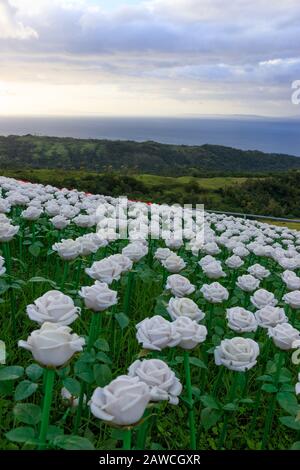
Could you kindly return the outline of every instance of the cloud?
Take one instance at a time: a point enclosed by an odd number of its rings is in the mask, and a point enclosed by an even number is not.
[[[16,16],[18,10],[11,6],[8,0],[0,0],[0,39],[6,39],[10,38],[20,40],[24,40],[30,38],[37,38],[38,36],[37,32],[32,28],[23,24],[23,22],[18,20]]]
[[[279,99],[286,98],[285,110],[290,111],[289,95],[291,82],[300,77],[299,41],[300,37],[300,2],[295,0],[233,0],[229,3],[222,0],[161,0],[127,1],[115,0],[109,3],[105,0],[0,0],[0,74],[8,81],[41,82],[59,86],[85,84],[98,85],[110,83],[123,93],[130,89],[130,95],[134,100],[134,89],[145,90],[150,96],[151,90],[164,104],[164,99],[190,103],[192,95],[201,102],[209,101],[217,94],[220,99],[230,99],[238,102],[249,99],[249,108],[255,100],[266,104],[266,110],[270,110],[272,103],[277,111]],[[138,101],[142,91],[135,93]]]

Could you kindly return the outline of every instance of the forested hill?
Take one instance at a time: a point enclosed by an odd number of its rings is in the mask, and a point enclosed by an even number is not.
[[[16,136],[0,137],[0,168],[43,168],[80,169],[105,172],[111,170],[119,170],[175,176],[182,175],[198,175],[202,173],[213,172],[222,174],[229,173],[249,173],[278,172],[296,168],[300,168],[300,158],[281,154],[268,154],[258,151],[244,151],[228,147],[213,145],[192,146],[180,145],[168,145],[149,141],[140,143],[132,141],[118,141],[47,137],[28,135],[24,136]]]

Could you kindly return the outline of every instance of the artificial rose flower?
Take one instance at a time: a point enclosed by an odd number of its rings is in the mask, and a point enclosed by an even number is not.
[[[32,320],[42,324],[46,322],[55,323],[62,325],[69,325],[79,317],[81,310],[80,308],[75,306],[73,300],[68,296],[57,290],[50,290],[34,301],[34,303],[27,306],[26,310],[28,317]]]
[[[108,285],[97,280],[92,286],[88,286],[82,287],[80,291],[79,290],[79,295],[84,299],[85,305],[87,308],[92,310],[96,312],[99,312],[109,308],[117,303],[117,292],[113,290],[109,289]]]
[[[249,250],[243,246],[238,246],[233,249],[233,253],[241,258],[245,257],[249,255]]]
[[[167,310],[173,321],[182,316],[188,317],[198,322],[202,320],[205,316],[204,312],[202,312],[194,301],[188,298],[184,298],[172,297],[169,301],[168,305]]]
[[[139,343],[141,343],[144,349],[155,350],[160,351],[167,347],[172,347],[177,345],[181,339],[179,334],[177,333],[173,322],[169,322],[169,321],[160,316],[157,315],[150,318],[145,319],[136,325],[137,332],[136,336]]]
[[[122,273],[122,269],[121,265],[114,261],[112,261],[109,257],[103,259],[99,261],[94,262],[90,268],[86,268],[85,271],[88,276],[96,280],[110,284],[115,280],[119,280]]]
[[[9,201],[0,197],[0,213],[9,213],[11,209],[11,205]]]
[[[183,240],[181,238],[177,238],[171,237],[165,239],[165,243],[168,248],[176,250],[180,248],[183,244]]]
[[[298,382],[296,383],[295,390],[296,395],[299,395],[300,393],[300,372],[298,375]]]
[[[257,358],[259,354],[259,345],[253,340],[248,338],[238,337],[233,337],[235,338],[222,340],[219,346],[216,347],[214,353],[215,361],[216,365],[222,365],[228,368],[228,369],[240,372],[244,372],[250,369],[255,366],[257,362]]]
[[[134,243],[129,243],[126,247],[122,249],[122,253],[123,255],[128,257],[131,261],[136,262],[137,262],[145,256],[147,255],[148,251],[148,247],[141,243],[137,242],[132,242]]]
[[[233,330],[240,333],[249,332],[253,332],[257,330],[258,325],[255,317],[253,313],[241,307],[235,307],[227,309],[226,317],[228,321],[228,327]]]
[[[104,421],[112,423],[121,426],[127,426],[135,424],[141,419],[150,400],[150,390],[148,386],[145,382],[140,381],[138,377],[133,377],[122,375],[110,383],[110,384],[102,388],[98,387],[94,391],[89,404],[92,414],[96,417]]]
[[[109,258],[112,262],[117,263],[120,267],[123,273],[127,272],[131,270],[133,266],[133,264],[132,260],[123,254],[116,254],[109,257]]]
[[[229,293],[227,289],[217,282],[215,282],[211,284],[204,284],[200,290],[202,293],[204,297],[208,302],[216,304],[221,303],[228,299],[229,297]]]
[[[259,286],[260,285],[260,281],[252,275],[248,274],[249,275],[243,275],[238,277],[236,284],[240,289],[246,292],[252,292],[256,290]]]
[[[76,352],[82,351],[85,343],[85,339],[72,332],[71,328],[53,323],[45,322],[40,329],[32,332],[26,341],[21,340],[18,342],[18,346],[30,351],[37,362],[47,367],[58,367],[67,363]]]
[[[40,208],[33,206],[29,207],[26,210],[22,211],[21,216],[25,219],[30,221],[34,221],[38,219],[43,212],[44,211]]]
[[[248,273],[260,280],[262,280],[270,275],[270,271],[268,270],[263,266],[259,264],[255,264],[251,266],[247,269]]]
[[[229,268],[236,269],[240,268],[244,263],[244,262],[239,256],[235,255],[234,255],[230,257],[225,261],[225,263]]]
[[[137,360],[128,368],[128,375],[134,377],[138,377],[140,380],[148,385],[150,390],[150,400],[155,402],[159,401],[168,400],[170,404],[175,405],[179,403],[178,397],[182,391],[182,386],[175,374],[164,361],[157,359],[152,359]]]
[[[281,275],[281,277],[283,281],[286,285],[287,289],[292,291],[299,290],[300,288],[300,279],[294,272],[289,270],[285,270]]]
[[[0,258],[0,276],[4,275],[6,271],[6,269],[4,265],[5,264],[5,260],[1,255]]]
[[[203,252],[209,255],[218,255],[221,251],[217,244],[214,242],[204,243],[202,250]]]
[[[194,348],[199,344],[205,341],[207,334],[207,328],[204,326],[199,324],[195,321],[188,317],[181,316],[174,321],[175,328],[177,333],[179,333],[180,337],[180,341],[177,346],[187,350],[190,350]]]
[[[300,340],[300,332],[296,329],[289,323],[282,323],[278,324],[274,327],[269,328],[268,333],[269,337],[273,339],[274,344],[279,348],[283,350],[288,350],[293,348],[293,343],[298,340]]]
[[[284,269],[287,270],[293,270],[298,268],[299,266],[299,262],[297,258],[290,258],[283,256],[284,257],[279,257],[278,261],[277,259],[279,265]]]
[[[0,223],[0,242],[7,242],[11,241],[16,234],[19,230],[19,226],[14,226],[9,223],[3,222],[5,223]]]
[[[169,289],[170,289],[173,295],[177,297],[183,297],[192,293],[195,291],[195,286],[192,284],[190,282],[187,278],[178,274],[174,274],[167,277],[166,287],[164,288]]]
[[[159,248],[155,251],[154,258],[160,261],[164,260],[174,253],[168,248]]]
[[[94,221],[92,217],[89,215],[81,214],[79,215],[73,219],[73,222],[79,227],[84,228],[88,228],[93,226],[94,225]]]
[[[218,279],[221,277],[226,277],[226,275],[224,271],[222,270],[222,266],[220,262],[219,261],[215,261],[203,266],[203,271],[208,278],[211,279]]]
[[[161,262],[164,267],[170,272],[173,273],[177,273],[179,272],[186,267],[186,264],[183,259],[179,256],[175,254],[173,254]]]
[[[199,264],[201,268],[203,268],[211,263],[215,262],[216,260],[213,256],[209,255],[207,255],[202,258],[201,259],[198,263]]]
[[[72,260],[78,257],[80,253],[80,244],[75,240],[69,239],[65,239],[60,242],[56,243],[52,246],[52,249],[57,252],[60,257],[62,259],[67,261]]]
[[[284,295],[283,299],[287,305],[288,304],[291,308],[295,309],[299,309],[300,307],[300,292],[299,290],[295,290],[293,291],[288,293]]]
[[[272,305],[268,305],[260,309],[255,312],[255,316],[259,326],[263,328],[275,327],[278,324],[284,323],[288,322],[288,319],[283,308],[271,306]]]
[[[79,237],[75,240],[78,242],[80,247],[79,250],[81,256],[87,256],[98,251],[98,246],[95,242],[93,238],[87,237],[85,235],[80,237]]]
[[[258,309],[260,309],[268,305],[275,306],[277,305],[278,301],[275,297],[274,294],[264,289],[260,289],[256,291],[255,291],[253,295],[251,297],[251,303]]]
[[[50,221],[54,227],[58,230],[62,230],[67,227],[70,223],[70,220],[61,215],[56,215],[56,216],[50,219]]]

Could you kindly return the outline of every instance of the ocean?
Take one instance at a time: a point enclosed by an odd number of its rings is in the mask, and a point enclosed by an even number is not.
[[[300,119],[258,118],[239,117],[225,118],[221,117],[169,118],[132,118],[98,117],[2,117],[0,119],[0,135],[8,135],[12,134],[19,135],[31,134],[64,137],[84,138],[143,141],[150,140],[162,143],[191,145],[216,144],[233,147],[245,150],[260,150],[266,152],[284,153],[292,155],[300,156]]]

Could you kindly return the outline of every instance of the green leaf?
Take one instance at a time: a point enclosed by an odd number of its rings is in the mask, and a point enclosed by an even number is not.
[[[64,378],[63,383],[64,387],[69,391],[72,396],[77,397],[79,396],[80,392],[80,383],[75,379],[69,377],[65,379]]]
[[[300,407],[296,398],[294,394],[294,393],[283,392],[279,392],[276,397],[279,404],[286,412],[294,416],[297,414],[300,409]]]
[[[34,282],[41,282],[50,284],[52,287],[56,288],[58,287],[56,283],[53,281],[49,279],[42,277],[33,277],[27,281],[31,283]]]
[[[299,432],[300,428],[300,420],[296,421],[294,417],[290,416],[279,417],[280,422],[286,426],[291,429],[298,430]]]
[[[175,359],[176,363],[181,364],[184,362],[184,358],[181,356],[176,356]]]
[[[291,372],[287,369],[286,368],[282,368],[280,372],[279,381],[281,383],[290,382],[292,380],[292,376]]]
[[[86,382],[90,384],[92,383],[94,379],[94,375],[92,370],[90,366],[86,363],[81,361],[77,361],[74,368],[76,375],[85,382]]]
[[[58,436],[53,440],[53,444],[57,447],[67,450],[94,450],[94,447],[92,443],[86,438],[73,435],[69,435],[67,436]]]
[[[110,368],[105,364],[95,364],[93,369],[95,382],[98,386],[103,387],[108,384],[111,380],[112,378],[112,374]]]
[[[276,393],[278,391],[277,387],[271,384],[265,384],[262,386],[262,390],[268,393]]]
[[[203,361],[195,357],[190,357],[189,360],[190,364],[191,364],[199,368],[206,369],[207,369],[207,367]]]
[[[105,339],[101,338],[94,343],[94,347],[102,351],[108,352],[110,349],[108,342]]]
[[[205,395],[200,398],[200,399],[202,403],[205,407],[218,410],[220,407],[218,403],[213,396],[207,395]]]
[[[14,415],[17,420],[23,423],[31,425],[35,425],[40,422],[41,416],[41,408],[37,405],[33,404],[29,404],[25,403],[27,404],[18,404],[14,407],[13,412]]]
[[[39,385],[28,380],[23,380],[25,381],[20,382],[16,388],[14,398],[17,401],[19,401],[27,398],[33,394],[37,389]]]
[[[47,435],[47,440],[53,441],[52,440],[57,437],[64,435],[64,430],[61,428],[57,426],[51,425],[48,426]]]
[[[294,442],[290,450],[300,450],[300,441],[296,441],[295,444]]]
[[[103,352],[101,351],[96,354],[96,359],[104,363],[108,364],[112,364],[112,360]]]
[[[0,381],[13,380],[15,380],[23,376],[24,372],[24,368],[20,366],[7,366],[9,367],[4,367],[0,369]]]
[[[209,408],[204,408],[201,412],[201,422],[203,426],[206,431],[216,424],[222,415],[223,414],[219,411]]]
[[[43,368],[41,367],[37,364],[31,364],[31,365],[27,367],[25,371],[27,376],[33,381],[36,381],[42,376],[43,372]]]
[[[227,404],[223,406],[223,410],[228,411],[234,411],[238,409],[238,405],[233,403],[227,403]]]
[[[4,294],[9,288],[9,285],[3,280],[1,280],[0,283],[0,295]]]
[[[159,299],[156,303],[156,305],[154,309],[154,315],[159,315],[164,317],[169,314],[168,313],[166,309],[168,303],[163,300]]]
[[[41,248],[40,247],[37,243],[34,243],[30,245],[28,250],[32,256],[37,257],[40,255]]]
[[[129,318],[122,312],[118,313],[117,312],[114,316],[119,325],[122,330],[128,326],[129,322]]]
[[[31,441],[35,438],[35,434],[33,428],[29,427],[20,427],[15,429],[14,429],[5,434],[5,437],[10,441],[21,443]]]
[[[269,382],[273,382],[273,377],[269,375],[262,375],[256,378],[257,381]]]

